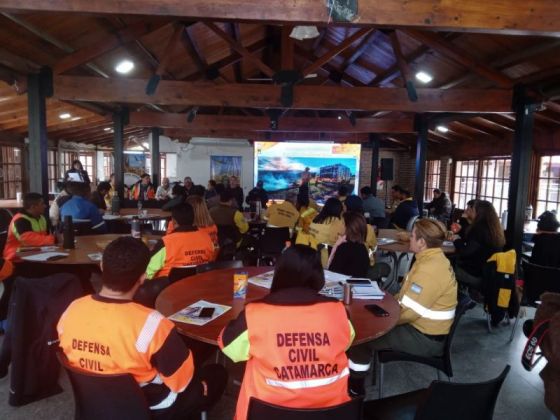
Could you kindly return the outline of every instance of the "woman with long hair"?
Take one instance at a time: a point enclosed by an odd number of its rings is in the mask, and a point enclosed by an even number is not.
[[[223,352],[235,362],[247,361],[237,404],[235,419],[243,420],[247,418],[250,399],[255,398],[277,405],[294,408],[319,408],[341,404],[349,400],[347,387],[349,368],[346,353],[354,338],[354,330],[342,302],[319,294],[325,282],[323,269],[317,252],[308,246],[294,245],[286,250],[277,261],[269,295],[259,300],[249,302],[237,318],[229,323],[220,334],[218,343]]]
[[[333,249],[330,255],[328,269],[332,271],[354,277],[365,278],[367,276],[370,265],[369,255],[365,243],[367,231],[367,223],[365,217],[358,212],[349,211],[344,213],[343,217],[345,224],[345,235],[341,237]]]
[[[466,230],[464,239],[458,239],[453,242],[458,252],[457,261],[455,267],[456,280],[463,285],[471,287],[476,289],[480,289],[482,284],[482,270],[485,263],[494,253],[502,251],[505,244],[505,239],[504,232],[497,214],[493,206],[489,201],[483,200],[476,200],[473,210],[474,213],[472,222]]]
[[[329,198],[318,215],[313,220],[309,228],[310,233],[319,244],[323,243],[333,247],[339,236],[344,235],[345,229],[344,223],[342,219],[343,206],[341,201],[336,198]]]
[[[194,212],[194,220],[193,225],[197,227],[200,230],[205,232],[209,235],[213,242],[216,248],[218,245],[218,234],[217,227],[212,218],[207,207],[205,200],[201,196],[195,195],[191,195],[187,198],[186,202],[190,204],[193,208]]]

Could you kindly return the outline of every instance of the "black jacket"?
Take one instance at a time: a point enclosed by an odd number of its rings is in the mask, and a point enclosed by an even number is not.
[[[560,268],[560,233],[540,233],[533,235],[533,239],[534,245],[531,256],[530,261],[532,263],[544,266],[551,267]]]
[[[490,243],[490,239],[487,232],[481,227],[474,225],[467,229],[465,239],[458,239],[453,242],[457,251],[457,265],[470,274],[476,277],[482,277],[483,273],[483,268],[487,261],[494,253],[502,251],[502,248],[496,247]]]
[[[87,171],[83,170],[78,170],[73,168],[68,170],[67,170],[65,174],[65,181],[68,181],[70,177],[69,174],[72,173],[78,174],[83,181],[84,182],[89,185],[91,182],[88,174]]]
[[[367,249],[364,243],[352,242],[349,241],[342,243],[336,248],[334,256],[328,269],[331,271],[347,275],[354,277],[363,278],[367,277],[370,262]]]
[[[408,221],[413,217],[419,215],[419,212],[417,202],[413,200],[405,200],[400,203],[396,209],[391,219],[391,225],[395,225],[400,228],[405,229],[407,228]]]

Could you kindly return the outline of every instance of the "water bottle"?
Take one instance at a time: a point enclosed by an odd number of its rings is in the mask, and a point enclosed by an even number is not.
[[[142,202],[140,198],[137,203],[138,212],[138,216],[141,217],[142,213]]]
[[[120,210],[120,201],[117,193],[115,193],[112,198],[111,203],[111,212],[114,214],[118,214]]]
[[[64,217],[63,232],[63,249],[75,249],[74,238],[74,231],[72,218],[71,214]]]
[[[141,239],[141,224],[139,218],[136,216],[134,216],[131,223],[131,234],[133,238],[137,239]]]

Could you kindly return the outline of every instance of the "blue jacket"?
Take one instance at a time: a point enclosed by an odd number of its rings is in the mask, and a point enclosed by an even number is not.
[[[404,200],[399,204],[392,217],[391,223],[403,229],[407,228],[408,221],[413,217],[419,215],[418,204],[413,200]]]
[[[96,233],[107,233],[107,227],[99,210],[93,203],[82,197],[74,195],[71,199],[64,203],[60,211],[61,215],[61,220],[64,220],[64,217],[68,215],[72,216],[73,221],[84,220],[88,220],[91,222],[92,230]]]

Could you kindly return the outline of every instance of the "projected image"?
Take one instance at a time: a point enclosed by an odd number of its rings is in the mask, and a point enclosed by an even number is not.
[[[298,192],[302,182],[308,181],[310,197],[321,204],[328,198],[335,195],[341,185],[345,185],[349,193],[356,193],[358,188],[357,181],[359,170],[360,145],[352,144],[310,143],[290,143],[256,142],[255,147],[255,181],[263,181],[264,188],[272,199],[283,199],[287,192]]]

